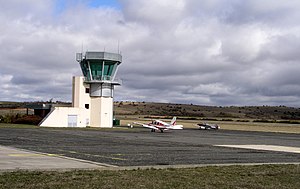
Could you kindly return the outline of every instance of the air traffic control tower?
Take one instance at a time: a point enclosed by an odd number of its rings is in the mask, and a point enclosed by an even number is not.
[[[122,56],[116,53],[100,52],[86,52],[84,56],[81,52],[76,54],[76,59],[79,63],[84,77],[84,83],[89,86],[90,106],[90,125],[96,127],[113,127],[113,99],[114,85],[121,85],[120,81],[115,79],[116,74],[118,67],[122,61]]]
[[[81,53],[76,53],[76,59],[79,63],[84,76],[74,76],[72,84],[72,107],[59,107],[53,106],[45,118],[40,122],[39,126],[50,127],[88,127],[86,126],[95,127],[113,127],[113,97],[114,85],[121,85],[121,80],[117,80],[115,77],[118,67],[122,61],[122,57],[119,53],[97,52],[86,52],[85,54]]]

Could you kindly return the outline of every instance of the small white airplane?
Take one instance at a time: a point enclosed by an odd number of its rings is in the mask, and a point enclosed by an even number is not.
[[[154,120],[150,123],[147,124],[135,122],[132,123],[135,124],[143,126],[143,127],[151,129],[151,132],[159,131],[161,132],[165,132],[163,131],[172,129],[176,130],[180,130],[183,129],[183,125],[176,125],[176,117],[173,117],[172,122],[171,120],[170,124],[167,123],[160,120]]]

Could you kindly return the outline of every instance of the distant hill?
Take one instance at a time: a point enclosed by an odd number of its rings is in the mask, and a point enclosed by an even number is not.
[[[212,118],[225,119],[257,119],[264,120],[262,119],[271,120],[300,120],[300,108],[289,107],[283,106],[240,106],[242,107],[234,106],[210,106],[187,104],[158,103],[152,102],[125,102],[114,102],[114,113],[116,116],[131,115],[154,116],[166,116],[170,117],[173,116],[195,118],[205,118],[207,119]],[[8,109],[23,108],[29,104],[33,104],[38,103],[36,102],[0,102],[0,109]],[[66,104],[71,105],[71,103],[61,102],[55,102],[61,104]],[[50,103],[52,102],[37,102],[39,103]]]
[[[4,101],[0,101],[0,108],[19,108],[25,106],[26,103],[24,102],[18,102]]]
[[[278,120],[283,119],[296,120],[300,120],[300,108],[287,107],[283,106],[244,106],[240,107],[234,106],[227,107],[221,106],[208,106],[188,104],[178,104],[164,103],[142,102],[114,102],[114,109],[115,115],[141,115],[164,116],[182,116],[191,117],[214,118],[224,118],[247,119],[271,119]]]
[[[69,102],[64,102],[58,101],[54,102],[50,101],[43,101],[27,102],[21,102],[5,101],[0,101],[0,108],[24,108],[28,106],[28,105],[45,104],[58,104],[67,105],[71,105],[71,103]]]

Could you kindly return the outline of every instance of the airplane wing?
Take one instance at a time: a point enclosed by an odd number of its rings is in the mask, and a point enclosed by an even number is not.
[[[157,127],[145,124],[143,124],[143,128],[144,127],[151,129],[159,130]]]
[[[136,122],[133,123],[139,125],[140,125],[146,128],[152,129],[159,130],[157,127],[150,125]]]
[[[166,128],[170,129],[177,130],[182,130],[183,129],[183,125],[171,125]]]

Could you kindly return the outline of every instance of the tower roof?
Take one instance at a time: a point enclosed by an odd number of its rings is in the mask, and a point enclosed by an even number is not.
[[[120,64],[122,62],[122,58],[121,54],[116,53],[102,52],[94,52],[90,51],[85,53],[85,56],[82,56],[82,53],[77,53],[77,57],[76,58],[78,62],[79,62],[85,59],[86,60],[105,60],[118,62]]]

